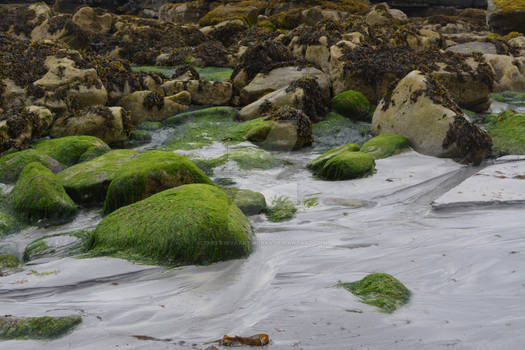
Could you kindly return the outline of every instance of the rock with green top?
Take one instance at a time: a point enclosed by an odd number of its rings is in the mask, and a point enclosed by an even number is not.
[[[20,175],[18,180],[12,192],[10,193],[9,198],[14,210],[30,222],[35,222],[42,220],[52,222],[56,221],[61,222],[68,221],[77,213],[78,209],[74,202],[68,195],[56,177],[48,168],[37,162],[33,162],[26,166]]]
[[[56,317],[45,316],[43,317],[26,317],[22,318],[9,316],[0,317],[0,340],[15,340],[35,339],[40,340],[57,338],[64,335],[70,331],[75,327],[82,322],[81,316],[75,315],[76,316]]]
[[[25,248],[24,255],[24,261],[26,262],[38,259],[55,257],[61,258],[63,257],[72,256],[83,253],[90,247],[91,241],[91,231],[81,230],[77,231],[57,234],[43,237],[32,242]]]
[[[493,142],[493,152],[498,156],[510,154],[519,155],[525,155],[525,113],[521,114],[516,114],[511,111],[506,111],[496,115],[491,115],[486,118],[487,126],[487,132],[491,135]]]
[[[14,268],[19,267],[21,263],[18,258],[10,254],[0,254],[0,269],[5,268]]]
[[[51,157],[39,151],[32,149],[21,151],[4,155],[0,157],[0,183],[15,183],[19,175],[28,164],[34,162],[39,162],[51,170],[56,173],[62,170],[65,167],[59,162]]]
[[[332,110],[344,116],[353,120],[361,120],[368,121],[371,119],[369,114],[370,108],[370,104],[367,98],[360,92],[353,90],[347,90],[335,96],[332,100]]]
[[[152,140],[152,136],[148,131],[144,130],[133,130],[130,134],[130,139],[132,142],[139,143],[147,143],[151,141]]]
[[[158,193],[144,200],[116,210],[101,221],[95,230],[92,251],[93,255],[110,255],[135,260],[168,265],[207,264],[219,261],[244,257],[251,252],[252,232],[248,219],[220,188],[205,184],[191,184],[181,186]]]
[[[382,312],[391,313],[401,306],[407,303],[410,297],[410,291],[398,280],[389,274],[383,273],[375,273],[367,276],[360,281],[349,283],[340,283],[339,286],[344,288],[360,298],[362,302],[370,305],[377,306]]]
[[[214,184],[198,167],[183,156],[171,152],[155,151],[150,151],[140,155],[132,160],[121,169],[117,173],[115,177],[110,184],[107,193],[104,205],[104,210],[107,214],[121,207],[141,200],[161,191],[186,184],[199,183]]]
[[[113,150],[101,156],[86,162],[77,164],[57,174],[59,182],[63,185],[67,192],[76,203],[91,204],[101,204],[105,199],[107,189],[114,178],[116,178],[120,170],[124,168],[126,164],[139,155],[138,152],[131,150]]]
[[[382,134],[371,139],[366,142],[361,148],[361,152],[368,153],[374,156],[375,159],[381,159],[389,157],[393,155],[401,152],[409,147],[408,140],[404,137],[399,135],[393,134]]]
[[[267,206],[265,198],[263,194],[258,192],[251,191],[246,189],[230,188],[223,188],[224,191],[237,207],[247,216],[256,215],[266,210]]]
[[[158,130],[162,128],[162,124],[161,122],[157,122],[147,121],[137,125],[135,128],[135,130],[140,130],[153,131]]]
[[[353,152],[345,151],[330,158],[317,173],[318,176],[324,179],[333,181],[342,180],[346,180],[364,177],[373,173],[375,169],[375,161],[373,156],[367,153],[359,152]]]
[[[310,162],[307,166],[307,168],[315,172],[319,172],[324,166],[328,160],[337,155],[344,152],[359,152],[361,147],[357,144],[346,144],[332,149],[324,153]]]
[[[110,151],[110,147],[105,142],[98,138],[93,136],[70,136],[60,138],[44,140],[38,142],[33,145],[35,149],[57,160],[68,167],[97,157]]]

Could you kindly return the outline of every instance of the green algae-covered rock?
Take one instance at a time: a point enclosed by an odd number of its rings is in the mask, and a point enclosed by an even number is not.
[[[164,190],[186,184],[197,183],[214,184],[198,167],[183,156],[171,152],[155,151],[149,151],[133,159],[121,169],[110,184],[107,193],[104,205],[104,211],[108,213],[126,205],[139,201]]]
[[[170,125],[179,125],[184,122],[190,120],[194,118],[211,117],[219,119],[233,119],[237,118],[239,114],[238,110],[232,107],[226,106],[220,106],[216,107],[211,107],[180,113],[172,117],[168,118],[163,121],[163,124]]]
[[[78,210],[75,204],[58,181],[56,176],[47,168],[38,162],[33,162],[26,166],[20,175],[18,180],[14,188],[9,197],[14,210],[30,222],[36,222],[40,220],[53,221],[66,221],[74,216]]]
[[[80,323],[82,320],[81,316],[74,315],[76,316],[58,317],[51,317],[47,316],[41,317],[35,317],[21,318],[9,316],[0,317],[0,339],[5,340],[18,339],[16,340],[31,339],[53,339],[61,336],[67,333]]]
[[[399,307],[407,303],[410,297],[410,291],[398,280],[389,274],[383,273],[375,273],[367,276],[360,281],[349,283],[340,283],[339,286],[344,288],[360,298],[363,303],[376,306],[382,311],[388,313],[392,313]]]
[[[0,254],[0,269],[5,268],[15,268],[19,266],[21,264],[18,258],[10,254]]]
[[[151,141],[152,140],[152,136],[148,131],[144,130],[133,130],[130,134],[130,140],[137,143],[147,143]]]
[[[395,154],[400,152],[404,149],[408,148],[408,140],[402,136],[394,134],[382,134],[371,139],[366,142],[361,148],[361,152],[368,153],[374,156],[375,159],[380,159],[389,157]]]
[[[223,190],[227,195],[240,210],[247,216],[259,214],[265,210],[267,206],[265,198],[263,194],[245,189],[231,188],[224,188]]]
[[[280,196],[273,199],[271,204],[266,211],[266,215],[269,221],[274,222],[281,222],[286,221],[292,219],[297,211],[297,207],[288,197]]]
[[[491,135],[493,143],[493,151],[498,155],[504,155],[508,154],[521,155],[525,155],[525,114],[516,114],[510,111],[500,113],[499,115],[490,115],[486,121],[488,122],[487,131]]]
[[[147,121],[137,125],[135,128],[135,130],[140,130],[153,131],[158,130],[162,128],[162,124],[161,122],[157,122]]]
[[[44,140],[38,142],[33,145],[35,149],[57,160],[63,164],[69,166],[92,159],[110,151],[110,147],[103,141],[97,137],[89,136],[69,136],[60,138]]]
[[[64,187],[69,195],[78,203],[91,204],[102,203],[106,196],[106,192],[111,182],[118,174],[120,170],[124,168],[126,164],[139,155],[138,152],[131,150],[113,150],[101,156],[86,162],[77,164],[57,174],[58,180]]]
[[[205,184],[190,184],[163,191],[139,202],[120,208],[103,219],[95,230],[92,251],[93,255],[112,255],[135,260],[171,265],[196,264],[207,264],[219,261],[244,257],[251,252],[252,233],[249,221],[220,188]]]
[[[332,149],[324,153],[310,162],[307,166],[307,168],[315,172],[319,172],[324,166],[328,160],[337,155],[344,152],[360,152],[360,146],[356,144],[346,144]]]
[[[367,153],[359,152],[351,152],[345,151],[329,159],[319,171],[317,174],[322,178],[328,180],[345,180],[358,178],[366,176],[372,173],[375,168],[375,161],[373,156]]]
[[[25,248],[24,255],[24,261],[26,262],[42,258],[57,257],[64,257],[71,256],[83,253],[88,250],[92,239],[91,231],[81,230],[77,231],[57,234],[43,237],[32,242]]]
[[[369,112],[370,110],[370,104],[367,98],[360,92],[352,90],[347,90],[335,96],[332,100],[332,110],[346,117],[355,120],[370,120]]]
[[[64,167],[58,161],[43,153],[33,149],[29,149],[27,150],[21,151],[5,155],[0,157],[0,182],[5,183],[14,183],[22,171],[29,163],[38,162],[42,164],[55,173],[61,171]]]

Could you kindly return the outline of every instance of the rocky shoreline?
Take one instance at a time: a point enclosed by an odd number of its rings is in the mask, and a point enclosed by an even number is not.
[[[76,258],[111,263],[112,259],[171,268],[192,265],[215,266],[219,261],[248,261],[256,252],[260,225],[311,225],[318,231],[317,221],[296,221],[310,210],[323,221],[317,206],[336,211],[347,208],[372,212],[380,199],[422,187],[433,203],[419,207],[441,212],[449,208],[489,207],[503,203],[513,210],[523,204],[521,157],[525,152],[525,33],[521,17],[525,11],[525,2],[500,0],[388,2],[351,0],[265,1],[134,1],[59,0],[46,2],[14,2],[0,5],[0,171],[0,293],[13,294],[9,283],[28,271],[44,279],[48,276],[29,267]],[[338,281],[338,286],[388,314],[405,307],[414,293],[384,269],[352,281]],[[55,339],[82,325],[78,314],[22,315],[0,317],[0,340]],[[429,186],[438,180],[427,167],[443,166],[443,177],[461,169],[475,174],[457,187],[446,184],[447,194]],[[327,196],[337,188],[352,198]],[[291,195],[289,181],[297,183],[297,198]],[[114,270],[139,271],[124,263]],[[34,229],[47,232],[42,236],[23,233]],[[321,191],[302,191],[302,182]],[[359,184],[373,184],[374,188],[358,189]],[[284,192],[273,191],[272,179]],[[507,157],[519,157],[512,166]],[[495,163],[485,171],[477,169]]]

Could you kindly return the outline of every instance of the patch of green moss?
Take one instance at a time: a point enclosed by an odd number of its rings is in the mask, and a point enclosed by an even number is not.
[[[162,124],[161,122],[157,122],[147,121],[137,125],[135,128],[135,130],[142,130],[153,131],[158,130],[162,128]]]
[[[22,171],[29,163],[38,162],[56,172],[60,171],[63,167],[58,161],[43,153],[32,149],[26,150],[8,154],[0,157],[0,182],[5,183],[14,183]]]
[[[129,139],[134,142],[139,143],[147,143],[151,141],[152,140],[152,136],[148,131],[144,130],[133,130],[130,134],[130,135]]]
[[[524,106],[525,108],[525,93],[518,92],[514,91],[507,91],[499,93],[494,93],[491,95],[492,99],[496,101],[501,102],[507,103],[519,106]]]
[[[371,305],[378,307],[382,311],[388,313],[394,312],[395,310],[408,302],[410,297],[410,291],[398,280],[389,274],[383,273],[375,273],[367,276],[360,281],[349,283],[339,283],[338,286],[342,287],[349,291],[360,298],[362,302]]]
[[[202,80],[217,81],[224,81],[230,79],[233,72],[233,69],[225,67],[194,67],[199,74],[199,75]]]
[[[355,122],[336,113],[332,113],[328,113],[324,120],[314,124],[313,125],[312,133],[314,137],[314,147],[318,150],[322,151],[331,149],[339,145],[352,143],[361,144],[365,142],[369,138],[370,130],[370,123]]]
[[[211,145],[214,142],[228,142],[231,144],[236,144],[245,141],[245,136],[252,130],[263,125],[273,123],[270,121],[266,121],[261,118],[245,122],[240,122],[236,120],[238,112],[236,109],[229,107],[213,107],[195,111],[182,113],[170,118],[166,119],[165,123],[172,126],[176,126],[175,131],[171,138],[166,141],[164,145],[171,149],[189,150],[200,148]]]
[[[360,152],[360,146],[356,144],[346,144],[332,149],[324,153],[310,162],[307,166],[307,168],[313,170],[311,171],[317,172],[321,170],[324,166],[328,160],[337,155],[344,152]]]
[[[91,244],[92,232],[85,230],[80,230],[71,232],[56,234],[43,237],[32,242],[25,248],[23,258],[26,262],[45,257],[63,257],[76,255],[87,252]]]
[[[360,92],[352,90],[347,90],[335,96],[332,100],[332,110],[341,115],[348,118],[355,120],[359,120],[370,121],[369,116],[370,104],[367,98]]]
[[[57,174],[59,182],[63,185],[67,192],[75,202],[89,204],[95,204],[102,203],[105,198],[107,189],[112,180],[116,177],[119,171],[124,168],[126,164],[139,155],[138,152],[131,150],[113,150],[101,156],[86,162],[77,164]]]
[[[280,196],[273,199],[271,204],[266,211],[266,215],[269,221],[274,222],[279,222],[286,221],[292,219],[297,211],[297,207],[288,197]]]
[[[497,155],[505,155],[510,154],[521,155],[525,155],[525,113],[521,114],[516,114],[511,111],[501,112],[499,115],[491,115],[486,118],[488,132],[492,138],[493,146],[493,152]]]
[[[230,160],[236,162],[239,167],[244,170],[251,170],[256,169],[263,170],[270,169],[281,166],[283,162],[277,159],[271,154],[262,150],[250,147],[244,147],[231,150],[226,154],[221,157],[224,161]]]
[[[58,181],[56,176],[47,168],[38,162],[33,162],[26,166],[20,175],[18,180],[13,190],[9,196],[10,201],[14,209],[17,213],[30,222],[36,222],[42,220],[51,222],[56,221],[62,222],[70,220],[76,214],[78,209],[75,204]]]
[[[2,199],[0,195],[0,238],[5,235],[13,232],[20,228],[21,225],[16,216],[4,207],[2,207],[6,204],[1,203]]]
[[[33,145],[35,149],[55,159],[65,165],[69,166],[92,159],[110,151],[110,147],[103,141],[96,137],[90,136],[70,136],[59,138],[39,141]]]
[[[409,147],[408,140],[402,136],[394,134],[382,134],[371,139],[364,144],[361,148],[361,152],[368,153],[372,155],[376,160],[386,158],[401,152]]]
[[[222,188],[227,195],[240,210],[247,216],[259,214],[265,210],[266,210],[267,206],[265,198],[263,194],[245,189],[231,188]]]
[[[350,152],[346,151],[336,155],[329,159],[324,165],[316,174],[322,179],[335,181],[342,180],[346,180],[364,177],[373,173],[375,169],[375,161],[373,156],[367,153],[359,152]]]
[[[144,200],[119,209],[102,220],[95,230],[92,251],[92,255],[113,255],[133,260],[148,261],[168,265],[207,264],[219,261],[244,257],[251,252],[252,235],[250,223],[237,206],[233,204],[223,191],[217,187],[204,184],[191,184],[181,186],[158,193]]]
[[[58,317],[51,317],[47,316],[41,317],[19,318],[8,316],[0,317],[0,339],[5,340],[9,340],[16,339],[20,340],[27,339],[53,339],[62,336],[70,331],[82,321],[81,316],[74,315],[76,316]]]
[[[197,166],[184,157],[173,152],[153,151],[149,151],[133,159],[121,169],[118,172],[110,184],[106,196],[104,204],[104,212],[109,213],[121,207],[144,199],[154,194],[168,189],[186,184],[197,183],[214,184]]]
[[[21,264],[18,258],[10,254],[0,254],[0,269],[3,268],[15,268],[19,266]]]

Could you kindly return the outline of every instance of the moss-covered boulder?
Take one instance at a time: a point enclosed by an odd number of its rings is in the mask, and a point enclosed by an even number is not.
[[[130,133],[130,141],[134,142],[135,143],[147,143],[151,141],[152,140],[152,136],[148,131],[144,130],[135,130]]]
[[[525,155],[525,114],[516,114],[511,111],[501,112],[499,115],[491,115],[485,120],[488,124],[487,129],[493,140],[493,151],[498,155],[512,154],[521,155]]]
[[[20,175],[18,180],[13,190],[9,195],[12,206],[19,214],[30,222],[36,222],[40,220],[49,221],[66,221],[72,218],[76,214],[78,209],[73,201],[68,195],[53,173],[48,168],[37,162],[33,162],[26,166]]]
[[[380,159],[389,157],[409,147],[408,140],[402,136],[394,134],[382,134],[371,139],[366,142],[361,148],[361,152],[368,153],[374,156],[375,159]]]
[[[63,185],[67,192],[77,203],[92,204],[102,203],[106,196],[107,189],[112,180],[116,177],[120,170],[124,168],[126,164],[139,155],[138,152],[131,150],[113,150],[101,156],[86,162],[77,164],[57,174],[59,182]]]
[[[107,214],[121,207],[141,200],[161,191],[186,184],[201,183],[213,185],[213,183],[198,167],[183,156],[171,152],[155,151],[149,151],[133,159],[120,170],[109,186],[104,205],[104,210]]]
[[[344,288],[360,298],[362,302],[370,305],[377,306],[382,312],[391,313],[401,306],[407,303],[410,297],[410,291],[398,280],[389,274],[383,273],[375,273],[367,276],[360,281],[349,283],[340,283],[339,286]]]
[[[53,339],[64,335],[70,331],[82,321],[81,316],[74,315],[76,316],[58,317],[51,317],[47,316],[41,317],[33,317],[21,318],[9,316],[0,317],[0,340],[10,340],[14,339],[18,340],[31,339]]]
[[[21,263],[18,258],[10,254],[0,254],[0,269],[5,268],[14,268],[19,267]]]
[[[267,206],[265,198],[263,194],[258,192],[251,191],[246,189],[230,188],[224,188],[223,190],[227,195],[240,210],[247,216],[259,214],[265,210],[266,210]]]
[[[29,163],[38,162],[45,166],[55,173],[60,171],[65,167],[58,162],[58,161],[43,153],[33,149],[26,150],[4,155],[0,157],[0,183],[14,183],[22,171]]]
[[[96,255],[111,255],[163,264],[206,264],[218,261],[244,257],[251,252],[252,233],[249,221],[240,210],[227,196],[222,190],[214,186],[203,184],[190,184],[167,190],[154,195],[144,200],[119,209],[102,220],[95,230],[92,253]]]
[[[71,232],[57,234],[43,237],[32,242],[25,248],[23,257],[25,262],[43,258],[72,256],[86,252],[91,245],[92,231],[80,230]]]
[[[44,140],[37,142],[34,146],[35,149],[55,159],[65,165],[69,166],[98,157],[99,156],[110,151],[110,147],[103,141],[97,137],[89,136],[69,136],[60,138]]]
[[[333,98],[331,103],[333,111],[348,118],[355,120],[361,120],[368,121],[371,119],[369,113],[371,107],[368,100],[361,92],[353,90],[348,90],[338,94]]]
[[[329,150],[313,160],[307,165],[307,168],[315,172],[319,172],[324,166],[328,160],[337,155],[344,152],[359,152],[361,147],[357,144],[346,144]]]
[[[375,169],[375,161],[373,156],[367,153],[359,152],[351,152],[345,151],[330,158],[316,174],[320,177],[327,180],[346,180],[364,177],[373,173]]]

